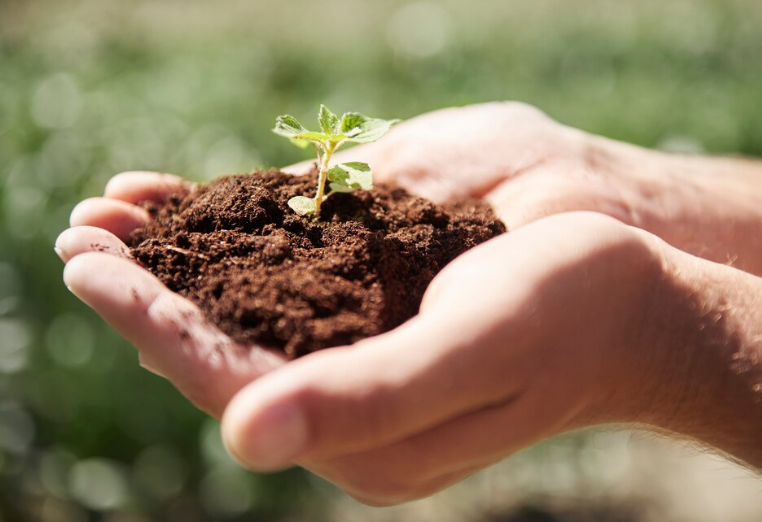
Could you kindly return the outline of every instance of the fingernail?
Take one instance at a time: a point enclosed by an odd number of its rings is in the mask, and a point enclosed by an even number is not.
[[[63,251],[59,248],[57,246],[53,248],[55,252],[61,260],[65,262],[65,259],[63,255]]]
[[[248,423],[244,436],[232,453],[252,468],[265,470],[282,467],[288,465],[306,449],[308,433],[306,420],[303,414],[295,404],[283,404],[268,408]]]

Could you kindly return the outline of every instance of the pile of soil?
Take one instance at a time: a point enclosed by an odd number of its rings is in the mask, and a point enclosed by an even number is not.
[[[487,204],[467,200],[442,207],[393,185],[378,185],[371,191],[332,194],[324,203],[320,222],[296,215],[287,205],[288,198],[298,195],[314,196],[317,174],[296,177],[273,170],[221,178],[189,193],[172,195],[164,204],[147,206],[152,218],[145,227],[135,230],[131,247],[134,257],[172,290],[195,302],[213,323],[239,343],[254,343],[283,350],[293,358],[326,347],[345,345],[392,329],[416,314],[428,284],[445,265],[464,251],[506,231]]]

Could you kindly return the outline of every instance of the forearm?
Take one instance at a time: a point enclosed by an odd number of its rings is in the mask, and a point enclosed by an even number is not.
[[[661,155],[665,170],[682,189],[677,191],[680,199],[674,204],[682,218],[683,249],[714,261],[728,264],[757,275],[762,274],[762,187],[762,161],[737,158]]]
[[[754,274],[762,275],[762,196],[762,161],[752,159],[679,155],[649,150],[603,138],[593,137],[590,156],[593,168],[604,169],[611,172],[621,180],[622,197],[632,211],[632,224],[656,234],[669,243],[685,251],[712,261],[731,265]]]
[[[762,279],[729,267],[705,261],[664,246],[664,277],[654,285],[651,299],[638,338],[641,345],[640,360],[632,366],[644,372],[633,381],[631,401],[621,414],[625,421],[650,425],[706,443],[758,469],[762,468]]]

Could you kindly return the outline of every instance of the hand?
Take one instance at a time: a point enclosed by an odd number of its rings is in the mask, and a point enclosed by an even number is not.
[[[204,321],[200,312],[193,304],[168,290],[151,274],[132,262],[128,249],[124,243],[134,229],[142,225],[149,216],[137,203],[149,200],[160,201],[171,193],[189,189],[193,185],[179,177],[157,173],[136,172],[117,175],[108,184],[103,198],[90,198],[77,206],[71,216],[72,228],[62,233],[56,243],[57,251],[67,265],[64,278],[68,287],[137,347],[142,365],[168,378],[196,405],[216,417],[220,416],[229,398],[242,386],[286,361],[280,353],[238,346],[218,330]],[[430,177],[431,171],[416,173],[412,167],[411,145],[404,149],[391,145],[403,171],[397,179],[415,191],[442,199],[448,195],[435,188],[465,186],[468,194],[475,195],[496,183],[496,164],[489,155],[483,155],[493,143],[474,141],[468,152],[483,160],[480,165],[462,156],[460,165],[471,169],[472,175],[467,178],[450,157],[449,170],[441,170],[438,178]],[[519,131],[526,132],[529,139],[562,147],[561,141],[551,137],[562,128],[533,109],[516,105],[517,110],[526,112],[528,122]],[[410,139],[419,140],[423,156],[431,158],[439,147],[438,136],[427,135],[433,125],[425,122],[438,118],[438,112],[423,117],[400,126],[403,141]],[[495,111],[486,111],[492,105],[475,107],[468,117],[472,124],[483,130],[500,123],[506,115],[502,105],[494,104]],[[378,156],[381,178],[389,179],[395,163]],[[517,146],[513,166],[519,165],[524,153]],[[498,210],[503,215],[514,207],[503,204]],[[370,155],[382,149],[356,148]],[[214,348],[221,345],[229,347],[221,351]],[[518,133],[512,143],[519,144]]]
[[[422,314],[397,330],[354,346],[319,353],[283,367],[284,356],[263,349],[238,346],[205,321],[195,306],[163,287],[155,278],[132,263],[122,240],[147,217],[134,202],[159,198],[190,185],[175,177],[143,173],[119,175],[108,185],[105,197],[85,201],[73,211],[72,228],[61,236],[56,245],[67,265],[64,278],[71,289],[138,347],[144,364],[173,381],[196,405],[218,417],[237,390],[266,373],[271,375],[243,390],[226,416],[225,429],[230,448],[252,467],[267,469],[295,462],[306,465],[368,502],[388,503],[427,494],[535,440],[585,423],[633,419],[610,414],[636,396],[636,411],[647,397],[657,402],[653,375],[660,373],[645,350],[633,349],[642,336],[634,335],[623,342],[616,333],[642,312],[644,281],[652,280],[654,237],[642,242],[647,235],[597,215],[596,223],[566,222],[567,216],[553,217],[477,248],[463,259],[480,259],[501,285],[473,274],[460,259],[439,276],[427,294]],[[596,210],[659,234],[672,243],[710,259],[725,260],[733,254],[739,267],[762,273],[761,241],[754,240],[758,224],[756,192],[739,179],[716,188],[708,177],[684,176],[689,162],[598,138],[561,126],[535,110],[519,104],[494,104],[441,111],[405,122],[380,142],[347,151],[343,158],[370,161],[380,178],[395,179],[415,192],[440,200],[457,195],[485,197],[513,230],[554,212],[579,209]],[[261,456],[263,426],[288,418],[290,409],[266,408],[269,395],[277,403],[278,389],[292,371],[313,377],[302,389],[309,398],[311,385],[329,399],[321,407],[337,431],[359,427],[357,432],[333,434],[331,424],[309,425],[309,437],[325,440],[294,456],[286,450],[299,446],[299,429],[278,440],[280,452]],[[333,360],[371,362],[363,374],[354,367],[327,385],[303,368],[324,367],[331,377]],[[532,336],[524,338],[519,304],[547,303]],[[467,346],[481,347],[472,367],[485,371],[484,383],[457,380],[472,369]],[[491,434],[480,429],[492,415],[498,428],[513,420],[526,418],[520,429]],[[513,387],[495,397],[478,394],[504,377]],[[503,325],[501,317],[489,315],[490,303],[503,305],[513,319]],[[466,393],[448,398],[452,405],[433,403],[462,382]],[[628,297],[610,309],[589,296]],[[417,403],[426,404],[423,420],[408,423]],[[723,434],[691,433],[714,443],[722,448]],[[459,295],[458,314],[442,312],[453,295]],[[453,438],[417,436],[441,428]],[[361,381],[372,367],[380,374],[365,387]],[[595,259],[614,259],[623,266],[620,272]],[[397,346],[400,354],[386,362],[382,353]],[[447,440],[463,441],[461,459]],[[507,260],[499,259],[497,243],[511,253]],[[555,318],[558,328],[544,329],[545,317]],[[532,353],[556,362],[546,369]],[[504,351],[500,335],[517,341]],[[491,364],[487,357],[490,345],[500,357]],[[485,300],[469,291],[483,285]],[[326,407],[334,394],[340,409]],[[580,346],[589,357],[574,358]],[[554,303],[567,304],[563,317]],[[543,389],[557,393],[549,403]],[[583,377],[567,376],[569,366]],[[336,450],[335,440],[342,440],[345,450]],[[590,326],[589,316],[604,314]],[[347,388],[361,393],[347,398]],[[440,463],[436,455],[454,457]],[[467,282],[458,286],[454,273]],[[408,461],[421,465],[411,470]]]
[[[178,177],[164,174],[136,172],[117,175],[107,185],[104,197],[85,200],[74,209],[71,218],[72,227],[61,234],[56,242],[56,250],[66,264],[63,279],[71,291],[90,306],[138,349],[141,364],[152,371],[166,377],[198,407],[218,418],[234,393],[259,376],[285,363],[286,359],[282,353],[255,346],[240,346],[206,321],[197,306],[168,289],[146,270],[134,263],[124,242],[132,230],[141,225],[148,219],[147,212],[135,203],[149,200],[160,201],[172,193],[188,190],[192,185]]]
[[[264,376],[235,395],[223,418],[223,435],[230,450],[245,466],[264,471],[299,464],[321,475],[361,501],[376,505],[393,504],[426,496],[533,443],[563,431],[595,422],[634,396],[645,402],[651,399],[653,370],[641,342],[641,328],[652,288],[662,275],[657,238],[598,214],[572,213],[547,218],[474,248],[451,263],[435,278],[425,295],[420,314],[394,331],[342,348],[316,352]]]
[[[604,213],[626,223],[649,231],[682,250],[714,261],[728,263],[752,273],[762,274],[762,240],[757,232],[762,226],[762,166],[757,162],[737,159],[678,156],[649,150],[596,136],[559,124],[531,106],[512,102],[486,104],[440,110],[408,120],[394,128],[380,141],[337,154],[336,161],[365,161],[371,165],[378,179],[393,179],[413,192],[440,201],[467,195],[486,198],[511,230],[551,214],[583,210]],[[291,169],[297,173],[307,165],[303,164]]]

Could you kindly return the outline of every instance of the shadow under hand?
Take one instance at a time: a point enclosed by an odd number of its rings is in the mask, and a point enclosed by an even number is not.
[[[556,506],[540,503],[541,504],[526,505],[507,512],[490,515],[480,522],[641,522],[645,521],[644,509],[631,504],[597,504]]]

